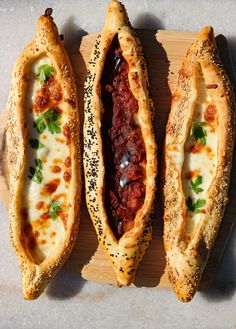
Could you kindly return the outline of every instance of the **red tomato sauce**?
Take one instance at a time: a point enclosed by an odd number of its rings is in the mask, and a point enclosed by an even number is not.
[[[116,237],[120,238],[124,233],[132,228],[137,211],[141,208],[144,202],[146,190],[144,182],[145,176],[144,164],[146,163],[146,152],[141,130],[140,126],[135,123],[134,117],[138,110],[138,103],[131,91],[128,79],[128,64],[124,58],[117,37],[115,37],[109,50],[106,59],[101,80],[101,85],[102,99],[105,111],[102,120],[102,132],[104,151],[105,169],[105,203],[111,227]],[[136,82],[138,84],[138,77],[135,76]]]

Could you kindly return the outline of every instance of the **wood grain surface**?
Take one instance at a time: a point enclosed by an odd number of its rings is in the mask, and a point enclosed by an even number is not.
[[[170,109],[171,95],[175,88],[179,70],[187,49],[196,37],[198,33],[186,32],[157,30],[159,31],[138,30],[137,33],[141,40],[148,67],[150,82],[150,91],[155,107],[155,129],[159,151],[159,173],[161,163],[163,143],[167,118]],[[79,234],[76,246],[67,262],[67,268],[71,268],[73,272],[87,280],[91,280],[99,283],[117,285],[114,272],[102,249],[98,245],[97,238],[87,211],[83,192],[82,209]],[[162,238],[163,226],[162,215],[161,186],[158,182],[156,208],[153,226],[153,239],[136,276],[133,286],[158,287],[169,288],[170,284],[165,271],[165,255]],[[202,278],[200,289],[204,289],[211,282],[233,226],[236,215],[236,158],[234,154],[233,168],[229,196],[229,201],[216,242]],[[83,123],[83,86],[86,75],[86,65],[89,59],[97,33],[81,37],[77,49],[73,44],[73,49],[69,52],[76,77],[79,94],[79,104]],[[0,121],[0,198],[7,208],[9,202],[8,177],[6,162],[7,151],[5,142],[6,132],[6,110],[1,112]],[[221,58],[229,76],[234,84],[233,72],[226,39],[220,34],[216,39]]]

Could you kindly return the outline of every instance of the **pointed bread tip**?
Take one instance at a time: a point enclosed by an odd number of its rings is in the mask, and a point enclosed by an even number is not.
[[[106,15],[105,26],[113,27],[116,31],[118,27],[130,25],[126,9],[122,3],[116,0],[111,0],[107,8]]]
[[[53,11],[52,8],[48,8],[45,10],[45,14],[40,16],[38,20],[36,33],[36,37],[40,43],[44,44],[49,43],[57,43],[60,39],[57,27],[54,22],[52,16],[51,16]],[[50,32],[54,31],[53,32],[53,33]]]
[[[200,31],[199,36],[198,38],[203,40],[204,39],[212,39],[210,40],[214,39],[214,30],[212,26],[207,26],[205,27]]]

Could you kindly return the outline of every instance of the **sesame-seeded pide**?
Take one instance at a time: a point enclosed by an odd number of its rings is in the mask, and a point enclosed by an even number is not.
[[[7,135],[8,165],[10,176],[10,205],[9,209],[11,238],[19,263],[22,275],[23,287],[23,294],[25,299],[35,299],[42,293],[48,282],[52,279],[68,257],[76,240],[78,228],[81,185],[79,138],[79,124],[76,87],[70,61],[60,39],[57,28],[51,16],[53,10],[49,9],[39,18],[35,38],[19,57],[13,69],[10,93],[7,106]]]
[[[84,137],[83,160],[86,203],[100,246],[88,265],[81,255],[92,246],[88,222],[82,221],[87,231],[81,231],[83,249],[77,250],[83,278],[101,283],[127,286],[134,282],[136,273],[152,238],[152,222],[156,191],[157,173],[159,169],[153,123],[153,103],[149,95],[149,81],[141,44],[130,23],[125,7],[118,0],[110,0],[103,29],[99,34],[90,35],[84,38],[86,53],[80,48],[80,56],[87,66],[87,74],[84,86],[84,104],[78,97],[75,81],[70,61],[62,42],[64,37],[59,34],[52,17],[52,9],[48,8],[39,18],[35,37],[18,58],[12,72],[11,87],[6,109],[7,115],[6,142],[3,156],[7,164],[3,164],[3,175],[10,193],[9,215],[10,219],[10,237],[17,256],[22,277],[24,299],[35,299],[41,294],[69,256],[76,241],[79,225],[82,181],[81,170],[79,100],[81,109],[84,105]],[[163,190],[164,212],[164,249],[162,254],[163,268],[154,259],[150,261],[151,266],[159,269],[159,274],[154,273],[152,279],[162,275],[172,287],[181,302],[191,301],[197,290],[220,226],[227,202],[235,132],[235,100],[232,86],[219,58],[212,27],[204,27],[188,50],[179,72],[176,90],[172,96],[171,107],[165,133],[165,138],[161,176]],[[175,77],[184,51],[195,38],[196,33],[184,44],[183,32],[161,31],[166,36],[161,38],[158,30],[158,40],[167,54],[162,63],[168,58],[170,63],[168,81],[171,91],[176,82]],[[147,55],[151,68],[160,66],[156,55],[150,50]],[[160,225],[149,255],[161,248],[154,243],[161,240],[162,230]],[[79,80],[83,81],[86,73],[79,64]],[[156,81],[164,80],[164,75],[155,71]],[[167,91],[161,88],[157,95],[163,94],[168,99]],[[139,271],[140,277],[147,279],[147,272]],[[145,33],[144,42],[150,45],[151,41]],[[143,266],[148,272],[150,268],[148,261]],[[94,44],[90,59],[87,63],[92,44]],[[175,48],[181,38],[178,53]],[[169,112],[169,102],[163,112]],[[106,255],[112,266],[106,265]],[[161,118],[164,129],[166,121]],[[164,40],[169,41],[166,48]],[[173,44],[169,48],[170,38]],[[158,129],[162,126],[158,120]],[[172,73],[174,78],[169,80]]]
[[[146,65],[142,53],[141,45],[129,23],[125,8],[118,1],[112,0],[108,6],[105,25],[94,46],[88,68],[88,73],[85,85],[84,157],[84,164],[86,195],[87,206],[95,228],[100,243],[111,262],[116,273],[117,281],[120,286],[130,284],[134,280],[135,274],[152,237],[152,229],[151,216],[155,194],[155,184],[157,172],[157,153],[152,124],[152,104],[148,92],[148,81]]]
[[[164,242],[166,253],[168,275],[173,288],[178,298],[184,302],[190,301],[194,296],[218,231],[228,198],[228,190],[234,141],[234,113],[235,107],[233,90],[230,82],[225,72],[218,56],[212,27],[206,27],[201,32],[198,38],[189,49],[180,71],[176,90],[172,97],[171,110],[166,130],[165,155],[165,174],[164,197],[165,201],[164,220]]]

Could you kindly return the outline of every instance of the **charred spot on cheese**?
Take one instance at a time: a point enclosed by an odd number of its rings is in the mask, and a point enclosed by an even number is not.
[[[190,152],[193,153],[201,153],[204,149],[204,145],[198,142],[195,143],[197,144],[192,145],[190,149]]]
[[[71,179],[71,172],[67,170],[67,171],[64,172],[63,177],[64,181],[68,183]]]
[[[68,156],[65,160],[65,162],[64,163],[67,168],[71,167],[71,157]]]
[[[60,183],[60,179],[58,178],[54,178],[56,179],[53,179],[47,183],[43,186],[43,189],[42,189],[40,194],[43,195],[50,195],[54,193],[57,189],[57,188]]]
[[[56,236],[56,232],[54,230],[52,233],[51,231],[50,237],[52,237],[52,238]]]
[[[61,170],[61,167],[57,165],[53,165],[52,167],[51,165],[51,170],[53,173],[57,173],[61,172],[62,168]]]
[[[65,136],[66,140],[66,144],[69,145],[71,141],[71,135],[70,128],[66,123],[63,127],[63,135]]]
[[[40,112],[45,109],[48,105],[50,99],[50,95],[46,87],[42,87],[41,89],[37,91],[37,96],[35,97],[35,101],[34,108],[36,112]]]
[[[47,108],[56,106],[58,103],[62,98],[62,92],[61,88],[59,84],[55,79],[54,77],[50,77],[44,85],[36,91],[35,96],[35,101],[33,105],[33,108],[36,113],[38,112],[42,112]]]
[[[117,35],[116,35],[113,40],[107,54],[100,83],[101,83],[101,97],[105,111],[102,118],[102,128],[103,148],[105,167],[105,205],[109,220],[109,223],[116,237],[119,238],[133,227],[135,217],[137,212],[142,206],[145,198],[146,188],[144,183],[145,177],[146,152],[140,127],[135,121],[135,117],[138,111],[138,103],[131,91],[128,79],[128,75],[129,69],[128,64],[122,54]],[[137,77],[134,73],[131,78],[137,81]]]
[[[41,215],[40,214],[40,218],[44,220],[48,219],[52,218],[51,217],[48,211],[46,212]]]
[[[40,201],[35,205],[37,206],[35,206],[37,210],[42,210],[40,209],[44,208],[45,202],[44,201]]]
[[[208,105],[204,113],[204,117],[207,122],[211,122],[210,123],[215,121],[216,120],[216,116],[217,114],[216,107],[213,105]]]
[[[195,178],[199,176],[200,172],[200,170],[198,169],[194,169],[196,170],[192,170],[186,173],[186,178],[189,179]]]

